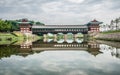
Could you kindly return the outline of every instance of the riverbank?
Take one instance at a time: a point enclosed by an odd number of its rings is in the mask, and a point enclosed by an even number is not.
[[[94,37],[94,38],[103,40],[114,41],[120,42],[120,30],[116,31],[114,31],[102,32],[98,34],[95,36]]]
[[[109,41],[101,40],[96,40],[97,43],[101,44],[105,44],[113,47],[120,48],[120,42]]]
[[[17,35],[14,33],[0,33],[0,44],[10,44],[14,42],[20,40],[18,41],[22,40],[20,41],[24,40],[25,36],[21,33],[18,34],[17,32],[18,35]]]
[[[29,34],[29,36],[24,34],[20,32],[16,32],[6,33],[1,33],[0,31],[0,44],[8,44],[19,43],[19,44],[24,42],[26,40],[32,40],[30,39],[34,40],[33,39],[35,40],[41,38],[39,36],[31,34]]]

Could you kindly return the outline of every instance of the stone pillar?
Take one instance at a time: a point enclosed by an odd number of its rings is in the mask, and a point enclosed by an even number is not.
[[[84,34],[84,41],[87,42],[88,40],[88,34]]]
[[[78,34],[73,34],[74,43],[75,41],[76,43],[77,35]]]
[[[67,34],[64,34],[64,42],[68,41],[67,40]]]
[[[44,37],[43,42],[47,42],[47,34],[43,34],[43,39]]]
[[[57,34],[54,34],[54,42],[57,42]]]

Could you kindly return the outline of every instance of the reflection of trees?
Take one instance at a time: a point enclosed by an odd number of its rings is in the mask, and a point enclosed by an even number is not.
[[[9,57],[14,54],[18,53],[18,47],[9,46],[5,46],[4,45],[0,46],[0,59],[4,57]]]
[[[116,57],[119,58],[120,58],[120,49],[118,48],[119,49],[116,48],[111,50],[111,55]]]
[[[120,58],[120,47],[118,42],[109,42],[109,41],[99,41],[99,43],[103,43],[100,45],[100,51],[107,51],[111,53],[111,56],[114,56],[118,58]],[[103,44],[104,43],[104,44]]]
[[[69,40],[73,39],[73,34],[67,34],[67,39],[71,39]]]
[[[85,42],[86,41],[82,38],[78,37],[77,39],[76,37],[76,42],[79,43]]]
[[[17,55],[25,57],[32,54],[37,53],[43,52],[41,51],[33,51],[29,49],[24,48],[20,48],[20,46],[18,45],[13,45],[9,46],[5,45],[1,45],[0,48],[0,59],[4,57],[10,57],[12,55]]]
[[[64,34],[57,34],[57,40],[64,39]]]

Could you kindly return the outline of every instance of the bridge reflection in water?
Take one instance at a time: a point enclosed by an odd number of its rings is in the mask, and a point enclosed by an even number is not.
[[[95,56],[103,52],[99,51],[100,48],[99,47],[98,48],[96,44],[96,48],[90,48],[90,46],[89,46],[86,44],[74,44],[76,43],[72,44],[67,45],[69,44],[59,44],[51,43],[47,45],[45,44],[40,44],[42,45],[36,44],[35,43],[32,47],[32,51],[36,51],[34,52],[38,51],[36,52],[41,51],[71,51],[69,50],[74,51],[86,51]],[[95,45],[93,46],[95,47]],[[89,47],[89,48],[88,48],[88,47]]]
[[[49,42],[51,40],[55,42],[60,43],[61,41],[61,43],[65,42],[70,43],[76,42],[79,43],[79,42],[84,40],[85,41],[87,42],[88,40],[88,35],[86,34],[79,33],[75,34],[71,33],[62,34],[64,33],[51,34],[53,33],[48,33],[48,34],[43,34],[43,39],[44,37],[43,42]],[[48,38],[49,36],[49,34],[52,36],[52,39]],[[80,39],[80,40],[79,41],[79,39]]]
[[[120,58],[120,47],[118,48],[117,48],[110,46],[102,44],[97,41],[90,41],[86,42],[84,39],[80,38],[76,38],[76,42],[72,41],[74,42],[70,43],[69,40],[72,40],[70,39],[67,41],[66,42],[63,40],[62,39],[57,41],[58,42],[54,42],[53,39],[47,39],[51,41],[46,42],[42,41],[45,39],[41,40],[39,40],[34,42],[33,41],[31,46],[30,42],[28,46],[28,44],[26,45],[27,44],[22,44],[22,46],[20,50],[23,51],[27,50],[28,51],[29,54],[29,51],[34,53],[35,52],[50,51],[71,51],[69,50],[76,51],[85,51],[91,54],[92,55],[97,56],[98,54],[102,54],[104,51],[105,49],[106,51],[110,50],[112,56],[117,56],[115,57]],[[112,49],[107,49],[110,48]],[[30,49],[28,50],[26,49]]]
[[[48,39],[46,40],[50,40],[52,41],[45,42],[39,41],[33,42],[32,49],[32,51],[53,51],[57,50],[61,51],[65,50],[64,51],[74,50],[72,51],[86,51],[90,53],[91,53],[91,54],[96,56],[97,54],[101,53],[103,53],[99,51],[100,47],[99,48],[99,44],[95,43],[89,43],[84,41],[83,38],[76,38],[76,41],[73,40],[71,39],[66,39],[66,41],[62,40],[62,39],[56,42],[55,43],[53,39]],[[71,40],[73,41],[71,42],[70,43]],[[60,42],[61,40],[62,42],[63,43]]]
[[[0,58],[6,57],[10,57],[12,55],[18,55],[26,57],[27,56],[35,53],[39,53],[45,51],[71,51],[69,50],[74,51],[85,51],[92,55],[97,56],[99,54],[100,54],[104,53],[105,49],[106,51],[110,50],[112,56],[114,56],[118,58],[120,58],[120,48],[117,48],[113,47],[98,43],[99,42],[93,41],[86,42],[81,38],[76,41],[82,41],[78,43],[79,42],[74,42],[70,43],[66,41],[67,42],[58,43],[60,42],[54,42],[52,38],[52,41],[44,42],[42,41],[45,39],[41,40],[40,40],[33,42],[29,40],[28,40],[20,45],[16,45],[14,44],[9,46],[7,45],[0,45]],[[50,40],[49,38],[48,40]]]

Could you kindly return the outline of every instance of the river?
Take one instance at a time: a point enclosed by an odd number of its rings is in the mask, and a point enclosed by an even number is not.
[[[53,39],[47,39],[47,41],[44,41],[45,39],[40,40],[32,42],[30,40],[26,40],[24,43],[18,44],[14,43],[10,44],[1,44],[0,47],[0,75],[120,75],[120,43],[116,42],[111,42],[96,40],[84,41],[84,39],[80,38],[78,38],[74,40],[68,39],[65,42],[64,39],[60,39],[55,42],[54,41]]]

